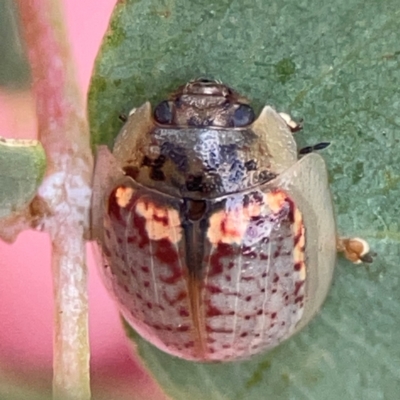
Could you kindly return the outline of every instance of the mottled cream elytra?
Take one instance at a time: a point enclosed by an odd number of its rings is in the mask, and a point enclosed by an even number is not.
[[[292,133],[300,128],[285,114],[281,115],[267,105],[257,117],[245,98],[220,82],[201,79],[189,82],[152,110],[149,102],[132,111],[117,139],[112,153],[104,146],[99,149],[95,172],[92,214],[93,232],[103,255],[102,274],[106,285],[117,301],[124,317],[140,335],[164,351],[185,359],[199,361],[228,361],[245,358],[276,346],[303,328],[319,310],[329,290],[336,260],[337,246],[355,262],[365,259],[366,248],[362,241],[337,239],[334,214],[324,160],[312,150],[300,158]]]

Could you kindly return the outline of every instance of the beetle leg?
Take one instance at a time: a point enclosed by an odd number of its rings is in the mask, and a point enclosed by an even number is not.
[[[299,122],[297,122],[293,121],[290,115],[285,113],[278,113],[285,122],[292,133],[295,133],[303,129],[303,120],[302,120]]]
[[[342,238],[338,237],[337,240],[337,248],[338,252],[343,252],[345,257],[349,260],[356,264],[365,263],[371,263],[373,260],[369,245],[366,241],[360,238],[354,237],[356,238]]]
[[[119,114],[119,120],[123,122],[124,123],[129,119],[127,118],[131,116],[136,112],[136,108],[133,108],[129,113],[128,115],[127,115],[123,113]]]

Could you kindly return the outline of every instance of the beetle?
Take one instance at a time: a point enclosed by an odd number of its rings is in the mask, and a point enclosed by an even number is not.
[[[131,112],[116,140],[112,154],[105,146],[99,148],[94,177],[92,213],[93,235],[100,247],[104,261],[101,269],[105,284],[117,301],[124,318],[140,335],[165,352],[185,359],[197,361],[229,361],[246,358],[276,346],[306,326],[320,309],[330,287],[338,248],[356,263],[367,259],[367,244],[357,239],[338,240],[325,162],[321,156],[312,151],[300,158],[292,132],[298,128],[285,113],[281,115],[267,105],[257,118],[247,99],[219,81],[198,79],[181,87],[153,110],[148,102]]]

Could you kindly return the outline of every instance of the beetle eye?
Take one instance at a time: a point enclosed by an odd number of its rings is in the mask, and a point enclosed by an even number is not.
[[[254,111],[253,110],[250,106],[245,104],[241,104],[234,112],[232,119],[233,121],[233,126],[236,127],[243,127],[249,125],[254,121],[255,117]]]
[[[162,102],[158,104],[154,111],[154,117],[157,122],[161,124],[168,124],[172,122],[173,117],[170,105],[168,101],[162,101]]]

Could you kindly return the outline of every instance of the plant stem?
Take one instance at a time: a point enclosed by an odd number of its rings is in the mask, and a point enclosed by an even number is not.
[[[87,286],[87,274],[85,262],[85,235],[88,229],[91,191],[90,186],[93,162],[89,142],[89,134],[83,99],[76,81],[65,29],[61,14],[59,1],[51,0],[17,0],[21,21],[21,30],[24,37],[32,71],[33,89],[36,96],[39,138],[45,148],[48,164],[47,175],[39,190],[39,195],[45,205],[40,226],[50,234],[52,245],[52,261],[55,305],[53,396],[56,400],[85,400],[90,399]]]

